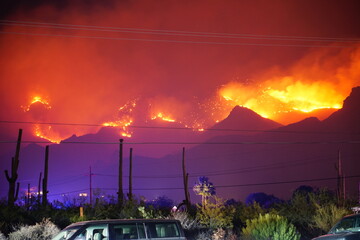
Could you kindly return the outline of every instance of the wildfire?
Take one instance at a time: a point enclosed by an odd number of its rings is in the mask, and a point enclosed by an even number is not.
[[[293,85],[288,86],[285,90],[277,90],[269,89],[268,94],[273,97],[286,104],[288,104],[291,109],[304,112],[311,112],[315,110],[322,109],[341,109],[342,105],[343,96],[334,90],[333,86],[326,86],[330,84],[324,84],[315,83],[309,84],[305,84],[298,82]]]
[[[321,82],[305,83],[298,81],[290,81],[286,78],[286,82],[292,82],[284,87],[278,83],[284,82],[284,78],[276,81],[272,80],[260,87],[246,86],[239,83],[232,82],[222,87],[218,93],[224,99],[224,108],[232,108],[237,105],[248,108],[256,112],[260,115],[265,118],[275,119],[277,115],[284,113],[297,112],[309,113],[321,109],[341,109],[344,97],[342,94],[336,91],[336,86],[328,83]],[[274,85],[274,87],[269,86]]]
[[[167,116],[161,112],[158,113],[158,114],[150,118],[153,120],[158,119],[164,120],[162,121],[172,122],[176,122],[176,120],[168,116]]]
[[[118,116],[115,121],[111,121],[103,123],[102,125],[108,127],[117,127],[121,128],[120,135],[124,137],[128,137],[128,138],[132,137],[132,133],[129,129],[129,125],[130,127],[133,122],[133,118],[132,115],[134,110],[137,105],[137,103],[138,99],[134,99],[129,101],[122,106],[118,108]]]
[[[44,130],[39,124],[35,124],[34,127],[34,135],[43,139],[50,141],[50,142],[59,144],[61,142],[62,138],[59,136],[54,136],[51,126],[47,126],[47,129],[46,127],[44,132]],[[51,136],[53,137],[48,137]]]
[[[26,112],[30,111],[31,106],[36,103],[40,103],[44,105],[43,106],[47,109],[51,109],[51,105],[50,105],[48,100],[40,96],[34,96],[31,100],[29,104],[25,106],[21,106],[21,107]]]
[[[120,136],[128,137],[128,138],[132,137],[132,133],[130,132],[129,127],[133,122],[133,120],[131,119],[124,119],[122,120],[114,121],[110,122],[106,122],[102,124],[103,126],[110,127],[120,127],[122,129],[120,133],[122,135]]]

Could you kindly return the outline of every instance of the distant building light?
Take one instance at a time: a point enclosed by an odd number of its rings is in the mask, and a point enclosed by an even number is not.
[[[89,195],[86,193],[79,193],[79,196],[82,197],[87,197]]]

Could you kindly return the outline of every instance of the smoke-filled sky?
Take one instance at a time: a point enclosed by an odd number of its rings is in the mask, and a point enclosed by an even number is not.
[[[115,124],[122,126],[136,123],[141,126],[155,117],[178,122],[188,127],[205,128],[224,118],[236,104],[248,107],[263,116],[285,124],[297,121],[314,114],[320,118],[339,108],[354,86],[360,84],[360,25],[359,4],[358,0],[280,1],[238,1],[150,0],[128,1],[24,1],[1,1],[0,20],[0,120],[70,123]],[[39,134],[60,140],[74,133],[81,134],[93,131],[90,127],[84,128],[73,127],[59,128],[42,125]],[[1,126],[4,136],[17,134],[10,128],[19,126],[6,124]]]

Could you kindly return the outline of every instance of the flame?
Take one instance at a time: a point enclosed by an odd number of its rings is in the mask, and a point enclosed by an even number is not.
[[[120,134],[121,136],[130,138],[132,137],[132,133],[129,129],[134,120],[132,116],[132,114],[137,104],[138,99],[134,99],[129,101],[122,106],[118,108],[118,115],[117,120],[113,121],[105,122],[101,125],[108,127],[117,127],[121,128]]]
[[[130,119],[124,119],[116,121],[108,122],[103,123],[102,125],[108,127],[119,127],[123,130],[120,131],[120,135],[128,138],[132,137],[132,133],[130,132],[129,127],[133,122],[133,120],[129,118]]]
[[[225,108],[232,108],[237,105],[251,109],[263,117],[273,119],[282,114],[296,112],[310,113],[316,110],[323,109],[340,109],[345,96],[337,91],[335,84],[317,81],[319,82],[308,83],[300,81],[296,81],[292,78],[286,77],[282,79],[274,79],[261,86],[246,86],[240,83],[235,82],[231,82],[221,88],[218,93],[223,99],[226,102],[223,104]],[[283,82],[287,82],[288,84],[284,86]]]
[[[59,136],[55,136],[55,135],[52,130],[52,128],[49,124],[45,129],[40,126],[39,124],[35,124],[34,127],[34,135],[43,139],[50,141],[50,142],[59,144],[61,142],[62,138]],[[53,137],[48,137],[51,135]]]
[[[176,122],[176,120],[168,116],[167,116],[161,112],[158,113],[158,114],[150,118],[153,120],[158,119],[164,120],[162,121],[172,122]]]
[[[29,104],[25,106],[21,106],[22,109],[23,107],[24,112],[26,112],[30,111],[32,105],[36,103],[40,103],[43,104],[46,109],[50,109],[52,108],[48,100],[38,95],[35,96],[31,99]]]
[[[327,83],[323,83],[317,82],[309,84],[305,84],[301,82],[296,82],[294,84],[287,86],[285,90],[281,90],[269,89],[268,92],[269,95],[288,105],[292,110],[296,110],[309,113],[315,110],[322,109],[341,109],[344,96],[343,96],[335,91],[334,87]]]

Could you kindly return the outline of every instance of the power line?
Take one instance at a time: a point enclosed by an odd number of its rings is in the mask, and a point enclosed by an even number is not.
[[[124,144],[131,145],[300,145],[319,144],[323,145],[334,144],[360,144],[360,141],[348,140],[341,140],[337,141],[263,141],[253,142],[249,141],[229,142],[159,142],[155,141],[141,142],[124,142]],[[118,145],[118,142],[105,142],[83,141],[63,141],[59,144],[84,144],[93,145]],[[32,143],[43,144],[48,144],[51,142],[45,141],[31,141],[23,140],[22,143],[26,143],[28,144]],[[18,141],[0,141],[0,144],[6,144],[15,143]]]
[[[110,27],[106,26],[84,25],[68,24],[56,23],[40,22],[26,21],[4,20],[0,20],[0,25],[20,26],[29,27],[52,28],[60,29],[75,30],[99,31],[116,32],[125,33],[148,34],[179,36],[202,37],[227,38],[253,39],[278,40],[303,41],[316,41],[347,42],[351,42],[360,43],[360,38],[350,38],[328,37],[299,36],[277,35],[260,35],[252,34],[230,33],[206,32],[183,31],[175,30],[146,29],[142,28],[132,28]]]
[[[215,185],[215,188],[223,188],[244,187],[258,186],[277,185],[286,184],[299,183],[310,182],[327,181],[336,180],[339,178],[335,177],[330,177],[326,178],[303,179],[287,181],[277,181],[271,182],[253,183],[242,184],[222,185]],[[155,187],[151,188],[133,188],[134,191],[145,191],[164,190],[182,190],[185,188],[181,187]],[[55,195],[62,195],[70,193],[79,192],[89,190],[87,189],[82,189],[84,190],[79,190],[68,192],[57,194],[52,194]],[[352,176],[346,176],[343,178],[349,179],[356,178],[360,178],[360,175],[354,175]],[[101,188],[97,187],[97,188],[105,190],[117,190],[117,188]],[[189,187],[190,190],[193,187]],[[129,190],[125,188],[124,188],[124,190]]]
[[[207,128],[203,128],[204,131],[211,131],[234,132],[253,132],[258,133],[256,132],[265,133],[285,133],[308,134],[337,134],[356,135],[360,135],[360,133],[356,132],[342,132],[320,131],[300,131],[278,130],[266,130],[244,129],[231,129]],[[107,127],[102,124],[86,123],[73,123],[51,122],[46,122],[26,121],[4,120],[0,120],[0,123],[9,124],[33,124],[44,125],[67,126],[73,126],[96,127]],[[199,128],[185,127],[176,127],[146,126],[134,125],[130,125],[126,128],[145,129],[153,129],[176,130],[188,130],[197,131]]]
[[[137,41],[149,42],[168,43],[194,44],[215,45],[241,46],[252,46],[275,47],[289,47],[312,48],[354,48],[353,44],[348,46],[342,45],[321,45],[293,44],[278,44],[272,43],[274,44],[262,43],[251,43],[229,42],[221,42],[201,41],[179,40],[150,39],[140,38],[115,37],[94,36],[76,35],[58,34],[36,33],[23,32],[7,31],[0,31],[0,34],[6,34],[34,36],[53,37],[73,38],[88,39],[111,40]]]

